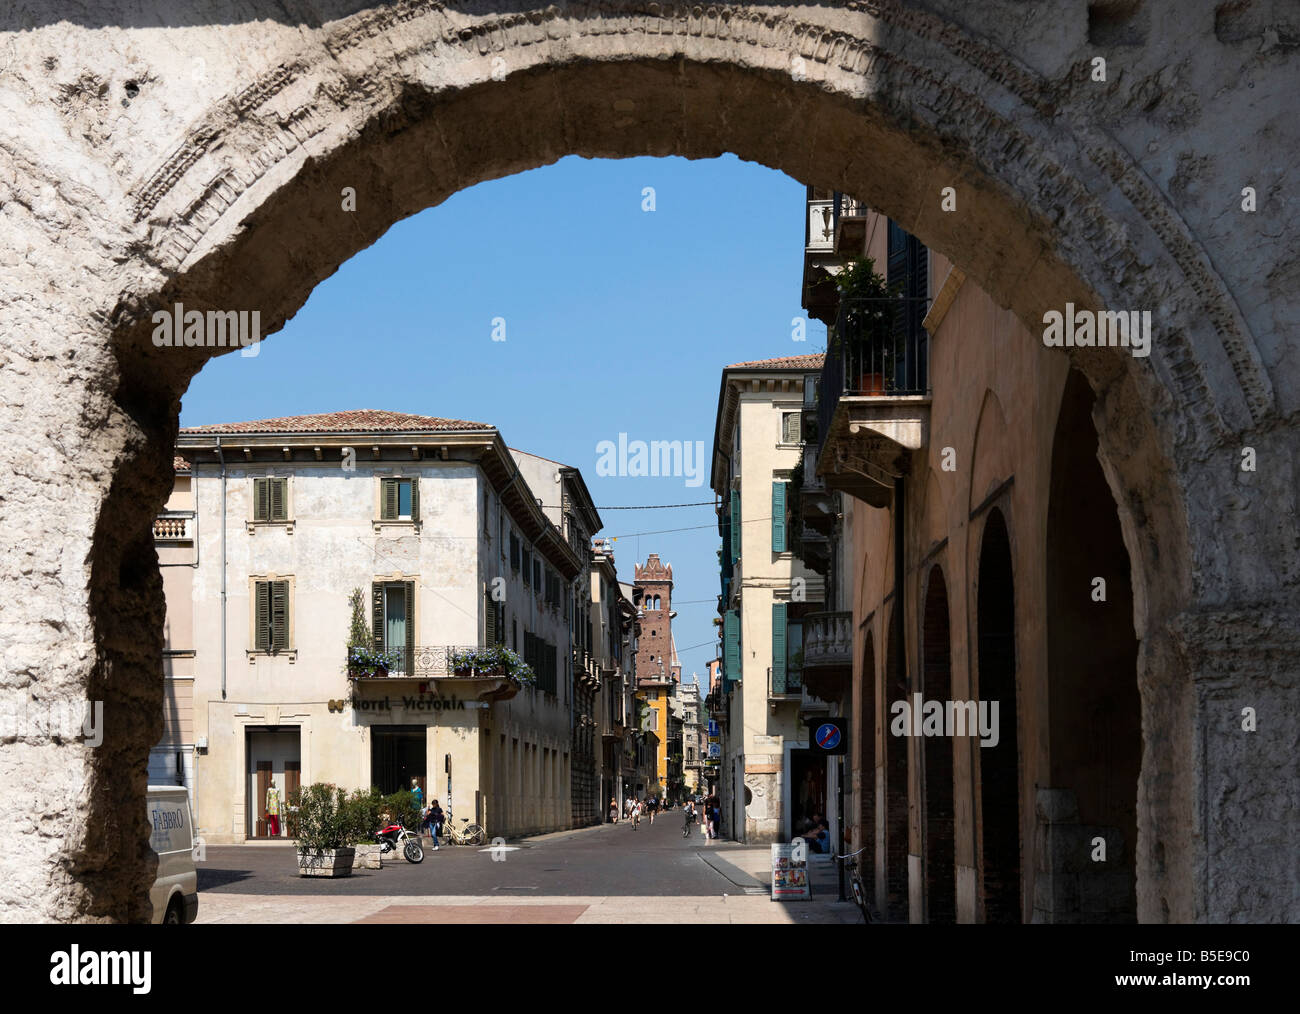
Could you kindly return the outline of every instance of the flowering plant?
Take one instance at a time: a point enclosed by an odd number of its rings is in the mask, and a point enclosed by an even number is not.
[[[524,662],[516,652],[502,645],[464,649],[453,652],[450,667],[457,672],[468,669],[478,671],[502,671],[509,678],[521,684],[534,684],[537,678],[531,667]]]
[[[380,650],[368,645],[354,645],[348,648],[348,668],[351,673],[367,675],[375,675],[378,670],[390,671],[401,667],[403,651],[396,649]]]

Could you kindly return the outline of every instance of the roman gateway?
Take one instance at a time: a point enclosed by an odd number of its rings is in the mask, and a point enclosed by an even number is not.
[[[150,315],[168,305],[259,310],[271,336],[320,281],[397,221],[478,181],[549,163],[566,154],[714,156],[728,151],[865,200],[949,258],[1032,330],[1052,306],[1152,307],[1155,342],[1146,360],[1121,349],[1060,349],[1094,387],[1100,457],[1132,560],[1142,724],[1136,905],[1143,921],[1300,918],[1296,866],[1279,864],[1265,842],[1300,837],[1288,773],[1299,721],[1293,704],[1300,650],[1293,526],[1295,423],[1300,387],[1294,340],[1300,208],[1277,194],[1300,125],[1284,102],[1300,53],[1277,42],[1283,3],[1188,6],[1169,0],[1120,5],[824,4],[454,3],[207,1],[195,7],[53,1],[0,12],[0,90],[7,112],[0,155],[0,212],[13,256],[0,266],[0,325],[7,357],[0,378],[0,491],[3,619],[5,695],[103,699],[107,750],[49,740],[0,754],[0,839],[21,844],[0,854],[0,893],[14,918],[143,920],[148,914],[144,829],[110,819],[142,808],[146,756],[160,729],[163,593],[150,528],[170,490],[179,396],[214,349],[154,347]],[[1272,720],[1244,736],[1236,718],[1247,704]],[[1247,445],[1261,464],[1248,476],[1235,467]],[[957,192],[956,212],[941,210],[942,187]],[[40,835],[26,817],[34,808],[48,815]],[[1240,204],[1244,187],[1259,196],[1255,211]],[[1088,73],[1103,53],[1109,77]]]

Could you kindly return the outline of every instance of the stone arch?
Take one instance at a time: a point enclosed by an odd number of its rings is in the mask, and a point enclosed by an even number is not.
[[[1009,443],[1006,438],[1007,426],[1005,414],[998,396],[991,390],[986,390],[979,416],[972,447],[970,480],[967,509],[973,511],[988,496],[992,494],[998,483],[1007,479],[1014,471]]]
[[[1022,823],[1019,718],[1020,713],[1016,658],[1015,588],[1010,537],[1002,510],[995,506],[988,511],[981,540],[978,564],[976,616],[978,689],[976,695],[981,704],[998,702],[998,742],[976,748],[979,813],[977,823],[979,906],[982,921],[990,923],[1017,923],[1023,921]]]
[[[939,702],[938,733],[925,735],[921,742],[924,813],[922,840],[924,875],[924,922],[951,923],[956,921],[956,873],[954,795],[954,739],[944,731],[944,707],[952,698],[951,635],[947,587],[940,564],[935,564],[929,570],[923,599],[921,651],[922,661],[921,690],[927,709],[931,702]]]
[[[24,389],[0,409],[6,431],[40,435],[53,482],[9,471],[25,510],[68,538],[45,546],[20,524],[0,538],[32,566],[6,582],[6,616],[16,642],[49,646],[11,684],[25,688],[40,671],[43,691],[104,700],[109,751],[50,745],[37,757],[3,761],[0,782],[28,784],[23,772],[55,770],[47,812],[64,833],[43,846],[56,889],[24,891],[46,915],[139,919],[150,861],[140,828],[121,823],[144,793],[138,759],[157,730],[155,673],[163,607],[148,525],[167,488],[180,394],[214,349],[155,349],[151,313],[179,302],[193,309],[258,308],[265,333],[279,329],[320,280],[398,221],[471,184],[573,155],[714,155],[727,151],[862,198],[946,254],[1033,330],[1049,306],[1159,307],[1164,329],[1149,362],[1116,351],[1069,354],[1095,391],[1103,464],[1131,556],[1147,703],[1177,748],[1158,752],[1144,776],[1152,824],[1181,839],[1160,854],[1138,857],[1154,887],[1143,895],[1148,917],[1206,918],[1204,843],[1184,830],[1205,792],[1188,760],[1196,731],[1167,716],[1202,713],[1186,675],[1193,669],[1233,672],[1224,643],[1266,629],[1272,642],[1295,648],[1295,572],[1260,581],[1258,559],[1285,559],[1286,537],[1244,509],[1223,524],[1189,503],[1185,491],[1215,487],[1219,457],[1248,431],[1261,449],[1285,449],[1272,380],[1233,290],[1146,163],[1097,122],[1095,92],[1086,91],[1087,18],[1016,33],[988,21],[972,32],[948,12],[864,3],[793,8],[769,2],[716,6],[606,2],[551,6],[324,1],[303,21],[269,0],[253,0],[173,24],[168,14],[122,14],[117,6],[0,14],[16,101],[55,126],[0,152],[7,226],[23,256],[7,267],[3,319],[24,371]],[[45,59],[56,33],[70,33],[86,66],[114,67],[83,103],[36,110],[65,72]],[[1118,120],[1131,106],[1149,116],[1154,79],[1132,75],[1106,94]],[[1224,869],[1246,869],[1257,843],[1223,825]],[[1257,761],[1213,776],[1220,791],[1272,769]],[[940,213],[938,186],[956,185],[964,215]],[[1252,310],[1271,364],[1280,362],[1273,326]],[[185,58],[200,52],[211,86],[195,89]],[[1241,497],[1265,505],[1274,489],[1262,481]],[[1248,109],[1246,93],[1231,90],[1216,106]],[[1281,811],[1286,789],[1272,787],[1260,807]],[[1232,283],[1254,293],[1254,261]],[[1263,655],[1251,664],[1267,675],[1274,661]],[[63,636],[50,646],[51,615]]]

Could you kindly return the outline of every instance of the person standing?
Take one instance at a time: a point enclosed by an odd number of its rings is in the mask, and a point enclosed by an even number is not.
[[[684,818],[683,837],[689,837],[694,820],[695,814],[693,801],[688,800],[685,805],[684,810]]]
[[[658,801],[657,797],[651,797],[647,802],[647,806],[649,818],[649,822],[652,827],[653,825],[658,807]]]
[[[414,807],[417,812],[423,811],[423,792],[419,784],[418,779],[413,777],[411,780],[411,793],[413,797]]]
[[[279,819],[281,804],[280,793],[273,781],[268,786],[266,795],[265,804],[269,835],[273,837],[280,837]]]
[[[438,837],[443,829],[445,817],[437,799],[433,799],[429,808],[428,819],[432,835],[433,844],[432,847],[434,851],[439,849]]]
[[[634,801],[632,809],[632,825],[634,831],[639,827],[641,812],[641,805],[639,801]]]
[[[618,819],[618,806],[615,798],[611,797],[609,808],[609,821],[612,823],[617,823]]]

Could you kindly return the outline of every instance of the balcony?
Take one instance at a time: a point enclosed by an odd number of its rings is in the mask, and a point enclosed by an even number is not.
[[[819,191],[809,187],[806,201],[805,224],[805,248],[802,293],[802,302],[812,318],[828,323],[833,319],[838,296],[833,277],[841,262],[835,254],[834,195],[829,191]]]
[[[815,469],[829,489],[845,492],[875,507],[886,507],[891,503],[894,480],[909,473],[911,455],[927,444],[930,410],[928,379],[928,335],[921,324],[928,300],[893,297],[880,299],[845,300],[841,303],[821,376],[818,409],[818,431],[821,441]]]
[[[848,195],[836,192],[834,196],[832,216],[834,252],[846,258],[853,258],[861,255],[865,248],[867,221],[867,206]]]
[[[853,644],[852,614],[846,611],[807,613],[803,618],[803,654],[802,675],[805,688],[820,699],[827,701],[838,699],[848,690],[851,680]]]
[[[153,524],[153,537],[157,543],[179,543],[193,541],[193,536],[195,515],[193,511],[167,511],[157,516]]]
[[[767,671],[768,679],[768,697],[769,703],[775,703],[791,701],[798,702],[802,700],[802,682],[801,673],[788,662],[784,675],[774,674],[773,668],[769,667]]]
[[[499,672],[456,671],[451,668],[451,660],[457,652],[474,650],[476,646],[417,646],[411,650],[400,648],[389,650],[395,664],[385,668],[359,668],[352,665],[349,655],[345,655],[345,668],[350,683],[361,684],[397,681],[440,681],[440,691],[454,692],[464,696],[495,700],[505,700],[516,695],[520,685]]]

